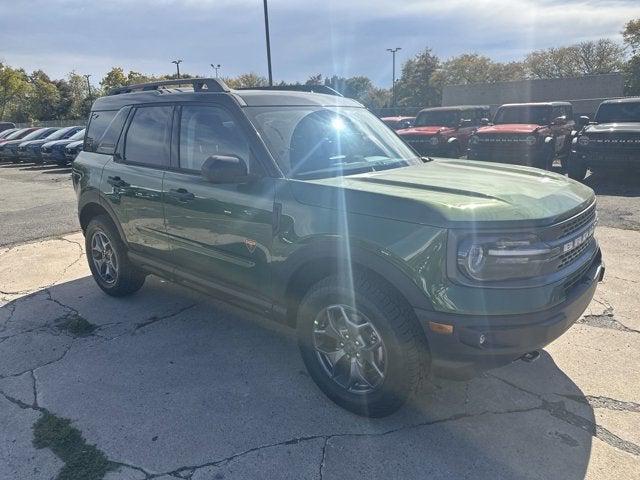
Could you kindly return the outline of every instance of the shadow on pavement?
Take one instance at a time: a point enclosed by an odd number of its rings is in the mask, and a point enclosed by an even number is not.
[[[116,299],[104,295],[89,277],[41,290],[0,307],[0,373],[0,377],[20,378],[33,372],[38,405],[73,422],[91,444],[96,444],[112,460],[135,465],[149,472],[197,473],[192,478],[211,478],[233,465],[236,472],[263,472],[263,478],[315,478],[320,470],[323,478],[497,478],[584,479],[596,426],[592,408],[583,399],[582,393],[545,352],[535,364],[515,363],[468,382],[436,381],[428,384],[398,413],[383,419],[364,419],[338,408],[321,394],[307,374],[300,359],[292,331],[246,314],[150,276],[142,290],[130,298]],[[63,327],[70,316],[80,316],[97,328],[90,335],[74,335]]]
[[[593,173],[584,180],[584,183],[594,190],[597,195],[604,195],[630,197],[636,197],[640,196],[640,173],[636,172],[622,172],[618,171],[606,172],[602,171]]]

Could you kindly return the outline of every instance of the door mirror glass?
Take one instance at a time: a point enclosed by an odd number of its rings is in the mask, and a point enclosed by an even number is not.
[[[567,120],[566,116],[562,115],[564,116],[559,116],[553,119],[555,120],[552,121],[552,125],[560,126],[565,125],[567,124]]]
[[[210,182],[219,184],[228,183],[239,183],[247,181],[249,178],[247,166],[246,162],[242,159],[236,156],[213,155],[207,158],[203,164],[201,170],[203,176]]]

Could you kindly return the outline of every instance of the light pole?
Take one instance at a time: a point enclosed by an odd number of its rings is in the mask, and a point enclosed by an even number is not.
[[[92,95],[90,82],[89,78],[92,76],[90,74],[87,74],[83,75],[85,78],[87,83],[89,98],[91,102],[92,100]]]
[[[267,54],[268,70],[269,86],[273,86],[272,67],[271,61],[270,40],[269,28],[268,11],[267,0],[263,0],[264,11],[265,27],[266,42]]]
[[[396,77],[395,72],[396,58],[396,54],[400,49],[401,51],[401,47],[398,47],[394,48],[388,48],[387,51],[392,53],[392,105],[395,110],[396,99],[395,90]]]
[[[174,63],[176,65],[177,73],[177,77],[179,80],[180,76],[180,71],[179,64],[183,62],[182,61],[181,59],[176,59],[178,60],[174,60],[170,63]]]
[[[210,64],[210,65],[215,71],[215,78],[218,79],[218,71],[221,67],[221,65],[219,64]]]

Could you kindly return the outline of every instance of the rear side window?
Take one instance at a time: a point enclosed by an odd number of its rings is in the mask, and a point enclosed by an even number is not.
[[[173,107],[169,106],[137,107],[127,131],[124,152],[124,160],[128,163],[138,164],[155,167],[168,167],[170,162],[170,147],[173,111]]]
[[[95,111],[91,113],[85,139],[84,150],[86,151],[95,152],[97,149],[99,139],[103,136],[110,123],[118,112],[114,110],[112,111]]]
[[[121,132],[130,110],[130,107],[125,107],[118,112],[108,126],[104,134],[100,139],[96,151],[97,153],[108,154],[110,155],[114,154]]]

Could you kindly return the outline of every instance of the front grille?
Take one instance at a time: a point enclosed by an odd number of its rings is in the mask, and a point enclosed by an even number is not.
[[[589,141],[588,147],[583,146],[581,147],[596,151],[640,151],[640,135],[631,133],[605,133],[587,134]]]
[[[585,252],[590,248],[595,241],[592,237],[588,241],[583,243],[579,246],[570,251],[560,256],[560,262],[557,267],[557,270],[560,270],[568,266],[581,256]]]
[[[583,212],[577,216],[564,223],[562,226],[562,236],[567,236],[578,230],[585,225],[592,221],[596,219],[596,209],[594,204],[593,206]]]

